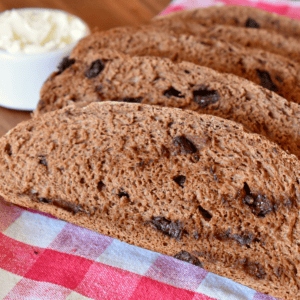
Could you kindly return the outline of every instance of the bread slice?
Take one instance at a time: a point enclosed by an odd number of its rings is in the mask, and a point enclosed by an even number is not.
[[[176,12],[163,16],[158,16],[154,19],[169,18],[180,18],[186,20],[192,20],[196,21],[200,24],[207,26],[212,26],[216,24],[232,25],[233,26],[268,30],[277,32],[287,37],[290,36],[299,39],[300,35],[300,23],[298,20],[294,20],[287,17],[265,11],[257,8],[245,6],[212,6],[210,7],[193,9]]]
[[[132,56],[140,56],[147,55],[170,58],[174,62],[188,61],[203,66],[209,67],[223,73],[230,73],[245,78],[273,91],[290,101],[300,103],[300,65],[293,60],[259,49],[251,49],[243,47],[237,44],[234,45],[228,42],[187,35],[175,36],[167,32],[163,32],[158,28],[148,28],[137,29],[133,27],[124,27],[101,32],[96,32],[81,40],[74,49],[70,57],[76,59],[83,59],[91,51],[96,53],[103,48],[110,48]]]
[[[97,51],[91,51],[84,57],[84,61],[65,59],[66,63],[61,65],[60,71],[53,74],[44,85],[41,91],[41,99],[35,112],[35,116],[64,107],[71,103],[83,107],[92,102],[109,100],[131,102],[139,102],[148,104],[181,108],[185,110],[193,110],[199,113],[211,114],[241,123],[252,132],[260,133],[272,140],[280,144],[282,148],[300,157],[300,138],[299,134],[300,114],[300,105],[290,102],[271,92],[251,82],[230,74],[221,74],[208,68],[197,66],[191,63],[185,62],[174,64],[170,60],[157,57],[129,57],[107,49]],[[63,66],[69,66],[63,70]]]
[[[188,34],[198,36],[202,38],[216,39],[233,43],[237,43],[244,47],[251,48],[256,48],[280,55],[296,61],[300,63],[300,54],[299,52],[300,44],[297,38],[291,37],[286,37],[274,31],[271,32],[265,29],[261,29],[257,30],[256,28],[238,27],[230,25],[221,25],[217,24],[212,26],[205,26],[200,24],[196,21],[192,21],[179,18],[171,18],[167,17],[165,18],[153,19],[151,23],[143,26],[142,28],[154,28],[158,30],[172,33],[173,35]]]
[[[300,299],[299,227],[300,163],[296,157],[281,150],[278,146],[259,135],[245,132],[242,125],[220,118],[177,109],[129,103],[103,102],[91,104],[85,108],[72,106],[34,118],[20,124],[0,139],[0,193],[6,200],[16,204],[49,213],[59,218],[135,245],[192,262],[214,273],[227,277],[261,292],[285,299]]]

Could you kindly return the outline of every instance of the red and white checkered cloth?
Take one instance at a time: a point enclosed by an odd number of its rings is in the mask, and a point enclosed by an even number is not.
[[[214,299],[225,300],[271,300],[276,298],[265,295],[227,279],[208,272],[203,269],[161,254],[130,245],[117,240],[54,218],[49,215],[11,205],[0,198],[0,299],[13,300],[84,300],[88,299],[131,300],[153,299],[158,300],[210,300]],[[268,1],[225,0],[221,1],[205,0],[178,0],[172,2],[168,8],[161,13],[165,14],[174,11],[202,6],[226,4],[234,4],[249,5],[259,7],[295,18],[300,18],[300,3],[288,2],[281,1],[277,3]]]

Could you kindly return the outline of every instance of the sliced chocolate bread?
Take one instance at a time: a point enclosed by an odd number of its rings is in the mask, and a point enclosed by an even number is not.
[[[134,56],[138,56],[149,55],[161,57],[167,57],[175,62],[188,61],[203,66],[209,67],[223,73],[231,73],[238,76],[243,77],[275,92],[290,101],[300,103],[300,65],[294,61],[289,59],[263,50],[246,48],[236,44],[234,45],[228,42],[187,35],[183,35],[175,36],[166,32],[162,32],[157,28],[148,28],[137,29],[133,27],[125,27],[102,32],[97,32],[85,38],[79,42],[71,54],[71,58],[78,59],[83,59],[91,51],[96,53],[101,49],[107,47]]]
[[[183,34],[188,34],[198,36],[201,38],[205,38],[216,39],[233,43],[237,43],[248,48],[256,48],[284,56],[295,61],[300,62],[300,52],[299,54],[300,44],[297,38],[290,37],[286,37],[274,31],[273,32],[263,29],[258,30],[254,28],[247,28],[228,25],[224,25],[204,26],[195,21],[191,21],[178,18],[167,18],[154,19],[149,25],[144,25],[143,28],[151,27],[161,31],[169,32],[176,35]]]
[[[287,300],[300,299],[299,217],[300,197],[300,161],[293,155],[289,155],[274,143],[257,134],[247,133],[241,125],[221,118],[178,109],[128,103],[103,102],[91,104],[85,108],[73,106],[45,114],[20,124],[0,139],[0,194],[9,202],[49,213],[59,218],[135,245],[192,262],[214,273],[227,277],[261,292]]]
[[[35,116],[64,107],[70,104],[83,107],[92,102],[108,100],[130,102],[181,108],[185,110],[193,110],[199,113],[210,114],[233,120],[242,124],[252,132],[260,133],[277,143],[284,149],[300,157],[300,138],[299,134],[300,114],[300,105],[287,101],[276,94],[240,77],[228,74],[221,74],[211,69],[199,66],[186,62],[175,64],[168,59],[156,57],[129,57],[107,49],[97,51],[91,51],[85,56],[84,61],[65,59],[61,65],[59,72],[53,73],[44,85],[41,91],[41,99],[35,112]]]
[[[290,36],[299,39],[300,35],[300,23],[298,20],[294,20],[287,17],[268,12],[257,8],[245,6],[212,6],[210,7],[193,9],[176,12],[163,16],[158,16],[154,19],[169,18],[181,18],[187,20],[192,20],[196,21],[200,24],[207,26],[212,26],[218,24],[232,25],[233,26],[268,30],[277,32],[285,36]]]

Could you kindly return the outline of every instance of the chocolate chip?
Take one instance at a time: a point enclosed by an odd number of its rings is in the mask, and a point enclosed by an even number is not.
[[[184,251],[182,251],[180,252],[173,257],[180,260],[187,262],[196,266],[203,267],[203,265],[199,260],[199,259],[189,253],[190,252]]]
[[[206,221],[210,221],[212,218],[212,217],[211,213],[210,213],[201,206],[199,204],[198,208],[202,216]]]
[[[39,199],[38,197],[38,201],[42,203],[48,203],[48,204],[52,202],[52,200],[50,199],[40,197]]]
[[[180,93],[182,92],[178,91],[172,87],[170,88],[164,92],[164,96],[168,97],[169,99],[172,95],[173,96],[180,98],[184,98],[185,96]]]
[[[93,61],[89,69],[85,72],[85,76],[89,79],[93,78],[100,74],[100,73],[104,68],[105,66],[102,60],[100,59]]]
[[[231,239],[232,238],[238,242],[242,245],[247,245],[251,244],[254,238],[253,234],[251,232],[247,231],[246,231],[241,234],[235,234],[231,235]]]
[[[38,252],[36,251],[34,251],[34,254],[38,255]]]
[[[79,212],[85,212],[82,208],[80,204],[71,203],[71,202],[61,199],[55,199],[51,202],[53,202],[53,206],[54,205],[65,210],[74,214],[78,213]]]
[[[252,262],[248,259],[247,258],[241,261],[242,265],[242,266],[245,272],[249,275],[257,279],[263,279],[265,278],[267,274],[266,274],[265,270],[261,264],[257,262]]]
[[[178,176],[173,178],[173,179],[179,186],[184,187],[185,179],[186,181],[186,176],[180,175]]]
[[[261,83],[261,87],[262,86],[274,92],[277,92],[278,90],[277,86],[273,83],[269,73],[267,71],[263,71],[256,69],[257,74],[260,79]]]
[[[263,195],[259,194],[256,196],[252,194],[249,187],[247,183],[244,183],[244,190],[246,194],[246,195],[243,200],[243,203],[247,205],[252,209],[252,213],[259,217],[265,217],[266,215],[274,210],[274,206],[270,200],[268,199],[266,195]]]
[[[105,184],[101,181],[99,181],[97,185],[97,188],[100,193],[105,186]]]
[[[259,217],[265,217],[268,213],[272,212],[273,208],[271,201],[268,199],[266,195],[258,195],[255,200],[254,204],[253,205],[253,213]]]
[[[197,149],[193,143],[185,137],[183,136],[178,136],[173,139],[173,144],[177,149],[176,155],[177,154],[189,154],[196,153],[197,151]]]
[[[250,18],[249,18],[246,20],[245,27],[252,28],[260,28],[260,26],[254,19]]]
[[[140,97],[133,98],[126,97],[121,100],[119,100],[123,102],[134,103],[141,103],[143,99],[144,98]]]
[[[220,98],[220,97],[219,93],[215,90],[208,90],[206,86],[202,85],[197,87],[197,89],[193,91],[193,98],[194,102],[198,104],[201,108],[204,108],[208,106],[209,105],[216,103]]]
[[[80,181],[81,184],[84,184],[85,183],[85,179],[83,178],[81,178]]]
[[[185,70],[183,71],[187,74],[190,74],[190,71],[189,70]]]
[[[165,235],[169,236],[178,240],[180,240],[181,236],[183,232],[182,224],[178,221],[172,222],[174,221],[167,220],[166,218],[162,217],[153,217],[153,218],[151,221],[153,225],[154,225],[156,229],[162,231]]]
[[[130,198],[128,193],[122,190],[120,190],[118,194],[117,194],[119,198],[125,197]]]
[[[39,158],[40,158],[39,163],[47,167],[48,166],[47,162],[46,157],[45,155],[40,155]]]
[[[5,148],[4,149],[5,153],[10,156],[12,155],[12,149],[10,144],[6,144]]]
[[[58,75],[62,73],[65,70],[75,63],[75,59],[69,59],[69,57],[64,57],[60,63],[59,64],[57,68],[58,68]]]

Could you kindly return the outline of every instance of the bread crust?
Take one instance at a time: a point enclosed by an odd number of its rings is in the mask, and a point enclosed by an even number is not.
[[[211,6],[211,7],[191,9],[176,12],[163,16],[158,16],[153,19],[158,20],[162,18],[178,18],[192,20],[196,21],[201,24],[207,26],[211,26],[217,24],[222,24],[240,27],[248,27],[265,29],[270,31],[274,31],[281,34],[286,37],[290,36],[299,39],[300,35],[300,22],[278,14],[268,12],[257,8],[245,6]]]
[[[156,28],[161,31],[169,32],[176,35],[185,34],[201,37],[201,38],[216,39],[232,43],[236,43],[247,48],[255,48],[263,50],[286,57],[300,63],[300,56],[299,52],[300,44],[297,38],[291,37],[286,37],[281,34],[274,31],[270,31],[265,29],[248,28],[229,25],[225,25],[215,24],[211,26],[200,25],[196,20],[183,19],[179,17],[176,18],[164,17],[158,19],[154,18],[151,23],[141,27],[143,28]]]
[[[84,59],[88,52],[92,52],[96,53],[103,48],[110,48],[132,56],[143,56],[148,55],[162,57],[167,57],[176,63],[184,61],[188,61],[199,65],[208,67],[223,73],[230,73],[252,81],[280,95],[290,101],[300,103],[300,65],[296,62],[288,58],[259,49],[250,48],[246,48],[237,44],[232,44],[227,41],[215,40],[199,36],[193,36],[186,34],[175,36],[167,32],[162,32],[160,28],[154,28],[148,27],[139,29],[132,27],[122,27],[107,31],[94,33],[80,41],[72,52],[70,57],[76,59]]]
[[[278,143],[284,149],[300,157],[300,140],[298,132],[300,121],[300,109],[298,104],[290,102],[271,92],[251,82],[230,74],[221,74],[211,69],[199,66],[186,62],[175,64],[168,59],[156,57],[129,57],[108,49],[103,49],[98,51],[92,51],[83,57],[84,61],[77,60],[63,72],[52,74],[44,85],[41,91],[41,100],[34,114],[36,116],[40,114],[62,108],[70,104],[83,107],[92,102],[111,100],[117,101],[138,102],[145,104],[174,107],[214,115],[241,123],[250,131],[261,134]],[[99,60],[103,61],[105,66],[97,76],[88,79],[86,72],[92,68],[93,63]]]

